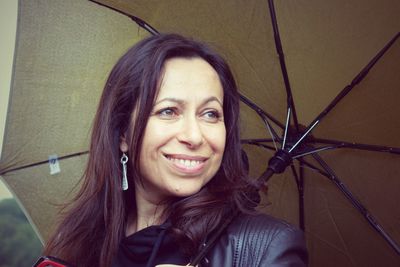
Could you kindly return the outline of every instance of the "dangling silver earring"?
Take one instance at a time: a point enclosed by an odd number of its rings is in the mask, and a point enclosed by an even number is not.
[[[124,190],[124,191],[128,189],[127,170],[127,166],[126,163],[128,162],[128,158],[126,154],[124,152],[123,154],[120,161],[122,165],[122,190]]]

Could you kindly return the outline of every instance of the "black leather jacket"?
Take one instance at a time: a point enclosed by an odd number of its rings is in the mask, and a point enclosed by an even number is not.
[[[222,267],[249,267],[266,266],[270,267],[285,266],[307,266],[308,258],[303,232],[291,225],[285,222],[264,214],[256,215],[239,215],[228,227],[226,233],[222,235],[215,245],[203,261],[201,266]]]

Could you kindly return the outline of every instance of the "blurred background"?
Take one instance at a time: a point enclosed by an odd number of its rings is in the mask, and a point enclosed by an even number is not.
[[[35,232],[20,207],[17,200],[3,183],[2,178],[0,178],[0,267],[19,267],[32,266],[40,254],[42,249],[42,245]],[[0,3],[0,156],[2,149],[4,131],[12,70],[12,66],[14,53],[17,16],[18,0],[1,0]]]

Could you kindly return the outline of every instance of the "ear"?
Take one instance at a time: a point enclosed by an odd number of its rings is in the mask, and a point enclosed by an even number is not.
[[[125,136],[121,136],[120,141],[120,148],[121,152],[122,152],[126,153],[128,150],[128,144],[127,144]]]

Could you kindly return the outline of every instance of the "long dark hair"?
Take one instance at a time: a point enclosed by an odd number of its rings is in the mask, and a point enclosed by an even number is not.
[[[78,194],[68,206],[56,231],[46,245],[45,254],[56,256],[79,266],[109,266],[121,240],[124,236],[127,217],[136,207],[134,185],[133,179],[140,179],[139,154],[145,128],[156,97],[165,61],[170,58],[179,57],[189,58],[198,57],[208,62],[218,73],[224,92],[223,108],[226,131],[226,145],[220,169],[212,180],[196,194],[176,201],[168,212],[174,233],[195,252],[209,233],[215,230],[221,222],[223,216],[235,209],[246,211],[244,192],[248,185],[244,174],[241,153],[238,122],[239,112],[239,99],[236,85],[230,69],[224,59],[204,44],[175,34],[161,34],[140,41],[122,56],[112,70],[107,81],[99,104],[92,131],[89,158],[82,186]],[[129,147],[130,164],[128,168],[129,189],[125,192],[121,190],[120,142],[123,135]]]

